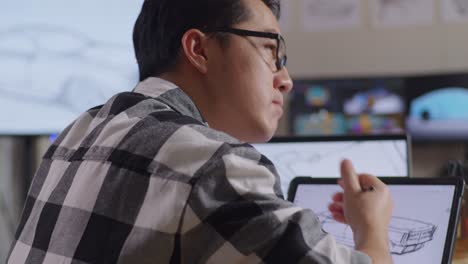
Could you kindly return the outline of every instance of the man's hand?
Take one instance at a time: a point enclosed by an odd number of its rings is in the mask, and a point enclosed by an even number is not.
[[[386,185],[376,177],[366,174],[357,174],[349,160],[344,160],[341,164],[341,177],[338,181],[344,192],[336,193],[333,197],[333,202],[329,205],[329,209],[335,220],[350,225],[353,231],[356,249],[362,251],[367,254],[372,258],[374,263],[393,263],[389,251],[388,228],[392,212],[393,206],[389,191]]]

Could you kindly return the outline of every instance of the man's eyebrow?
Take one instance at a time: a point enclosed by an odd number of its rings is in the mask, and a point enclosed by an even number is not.
[[[273,28],[262,28],[264,29],[260,29],[259,31],[266,32],[270,33],[279,34],[278,30]]]

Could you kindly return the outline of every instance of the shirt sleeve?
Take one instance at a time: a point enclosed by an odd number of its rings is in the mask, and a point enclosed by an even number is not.
[[[199,259],[209,263],[223,263],[227,260],[232,263],[372,263],[367,255],[347,247],[337,244],[333,237],[323,232],[318,218],[313,211],[297,207],[282,198],[278,175],[271,162],[249,145],[234,145],[224,144],[213,156],[207,165],[200,170],[189,199],[187,209],[183,217],[183,232],[179,245],[187,259]]]

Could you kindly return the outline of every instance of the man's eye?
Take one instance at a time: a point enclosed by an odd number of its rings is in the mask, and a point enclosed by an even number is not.
[[[264,46],[266,47],[265,48],[271,56],[273,59],[276,55],[276,45],[268,44]]]
[[[266,48],[272,51],[276,51],[276,46],[271,44],[268,44],[264,46],[266,47]]]

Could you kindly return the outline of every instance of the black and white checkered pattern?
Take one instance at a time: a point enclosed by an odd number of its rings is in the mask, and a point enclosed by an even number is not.
[[[371,260],[363,254],[337,245],[331,237],[322,232],[319,222],[313,212],[296,207],[282,198],[278,176],[271,162],[249,145],[208,127],[196,107],[187,95],[173,84],[157,78],[150,78],[136,86],[134,92],[118,94],[103,106],[91,109],[82,115],[61,134],[45,155],[31,187],[8,263],[367,263]]]

